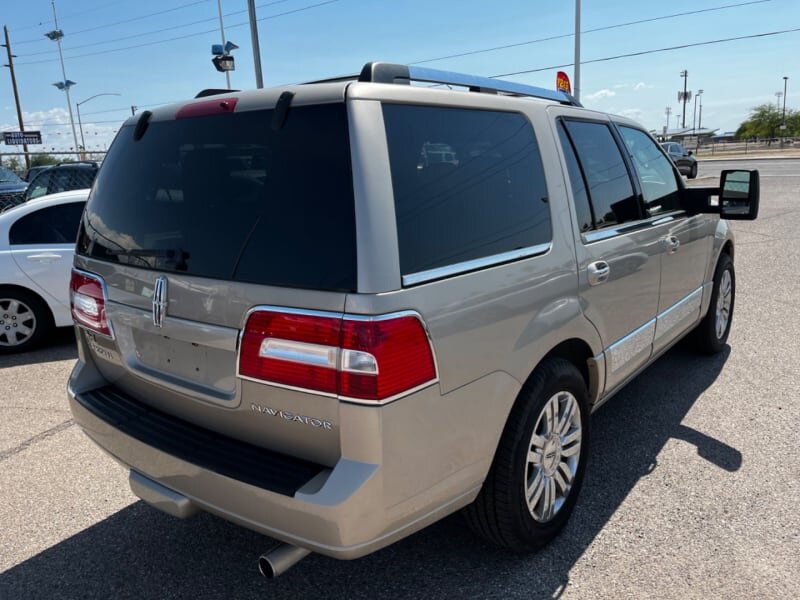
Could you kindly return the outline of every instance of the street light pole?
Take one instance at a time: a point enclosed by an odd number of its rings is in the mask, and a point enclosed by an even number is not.
[[[702,95],[704,90],[699,89],[695,95],[694,99],[693,122],[693,134],[697,133],[696,132],[695,123],[697,115],[697,104],[698,100]]]
[[[84,153],[86,148],[85,145],[84,136],[81,119],[80,112],[80,105],[85,103],[95,98],[102,96],[122,96],[118,93],[99,93],[84,100],[76,103],[77,114],[81,140],[81,149]]]
[[[226,42],[224,30],[223,16],[222,11],[221,0],[217,0],[220,29],[223,47],[225,46]],[[229,71],[225,71],[226,82],[227,84],[227,89],[230,90],[231,88],[231,84]]]
[[[575,99],[579,101],[580,97],[580,52],[581,30],[581,0],[576,0],[575,7],[575,19],[574,70],[574,84],[573,95]]]
[[[786,103],[788,76],[783,76],[784,81],[783,104],[782,124],[781,133],[782,131],[781,140],[781,145],[783,148],[786,131]]]
[[[55,28],[53,32],[44,35],[48,38],[57,42],[63,79],[64,85],[63,90],[66,95],[69,115],[75,150],[78,151],[78,144],[71,104],[69,89],[71,87],[65,73],[65,68],[61,43],[61,39],[64,35],[58,28],[57,17],[55,5],[55,0],[51,0],[51,4],[53,12]]]

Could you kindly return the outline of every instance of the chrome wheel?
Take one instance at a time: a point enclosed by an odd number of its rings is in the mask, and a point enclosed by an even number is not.
[[[525,476],[525,496],[530,514],[538,522],[543,523],[551,520],[562,507],[572,488],[578,468],[582,438],[581,415],[577,399],[570,392],[562,391],[552,396],[547,402],[539,415],[529,444]]]
[[[0,298],[0,346],[9,347],[19,346],[29,340],[35,332],[37,322],[35,314],[31,307],[16,298]]]
[[[715,332],[718,339],[722,339],[727,331],[730,319],[730,313],[732,301],[732,280],[730,271],[726,269],[722,274],[719,285],[716,308],[715,328]]]

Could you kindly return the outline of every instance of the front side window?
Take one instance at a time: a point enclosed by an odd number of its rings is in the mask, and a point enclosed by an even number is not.
[[[680,209],[678,186],[674,169],[670,161],[659,149],[656,142],[647,134],[640,130],[625,126],[620,126],[619,131],[633,162],[639,178],[645,203],[649,213],[653,215]]]
[[[71,244],[75,241],[85,201],[76,202],[43,208],[23,216],[12,225],[9,232],[9,240],[11,245],[66,244]]]
[[[563,120],[580,163],[589,193],[594,216],[594,226],[598,229],[640,219],[640,207],[632,185],[624,159],[608,125],[603,123],[585,121]]]
[[[396,213],[401,273],[406,275],[526,248],[550,242],[552,237],[550,213],[544,174],[537,142],[530,122],[522,114],[440,107],[384,104],[383,109],[389,152]]]

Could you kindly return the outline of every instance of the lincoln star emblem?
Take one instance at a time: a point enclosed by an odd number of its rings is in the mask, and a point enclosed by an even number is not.
[[[162,275],[156,279],[152,303],[152,315],[154,325],[160,328],[163,324],[164,317],[166,313],[168,303],[167,296],[167,278]]]

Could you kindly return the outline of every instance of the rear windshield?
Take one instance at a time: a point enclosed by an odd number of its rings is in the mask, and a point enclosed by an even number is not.
[[[291,108],[283,126],[275,131],[272,126],[273,110],[216,115],[150,123],[141,139],[134,141],[134,126],[123,127],[103,163],[82,221],[78,241],[79,254],[147,269],[261,284],[338,291],[355,291],[356,283],[355,217],[346,113],[343,103]]]

